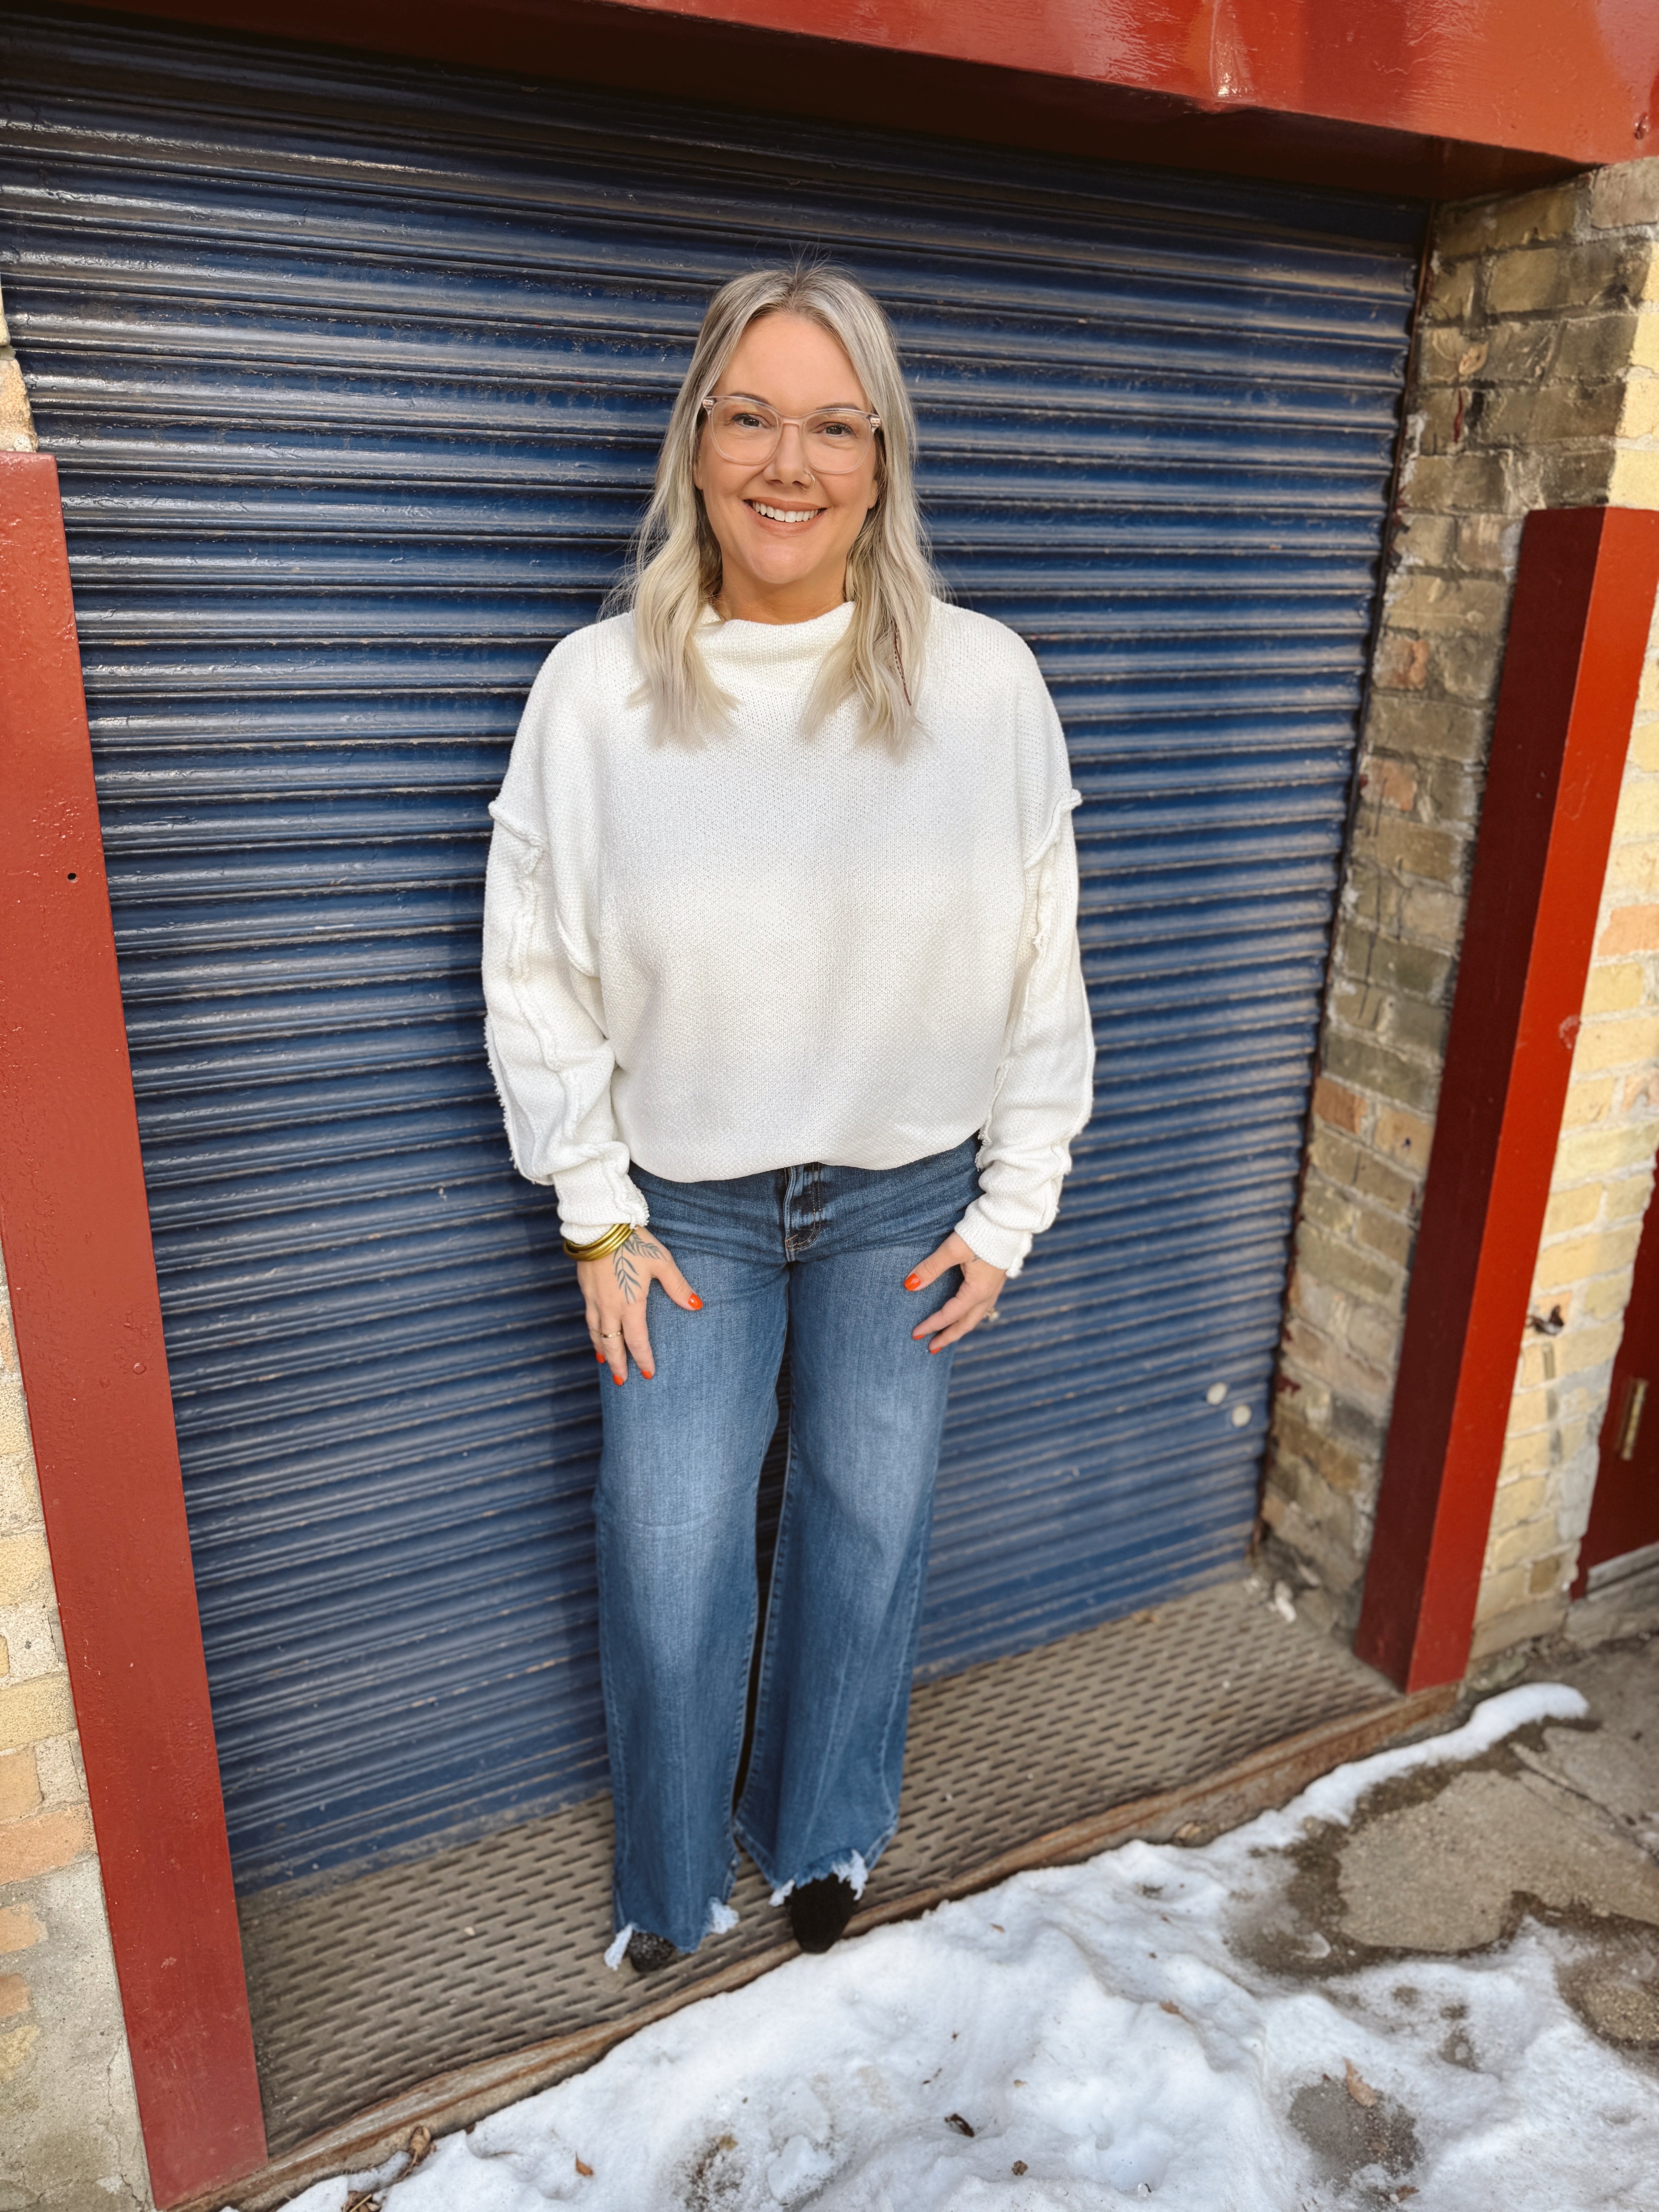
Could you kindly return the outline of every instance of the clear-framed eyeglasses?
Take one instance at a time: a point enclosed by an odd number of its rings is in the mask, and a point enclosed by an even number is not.
[[[880,425],[879,415],[851,408],[834,407],[820,410],[803,418],[783,416],[766,403],[742,395],[712,394],[702,401],[713,445],[722,459],[757,469],[771,461],[788,423],[799,428],[808,467],[816,474],[849,473],[859,468],[866,458]]]

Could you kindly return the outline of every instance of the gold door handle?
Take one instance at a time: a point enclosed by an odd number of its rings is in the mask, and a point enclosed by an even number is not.
[[[1632,1378],[1627,1386],[1618,1442],[1618,1458],[1628,1463],[1633,1459],[1643,1417],[1649,1383],[1646,1378]]]

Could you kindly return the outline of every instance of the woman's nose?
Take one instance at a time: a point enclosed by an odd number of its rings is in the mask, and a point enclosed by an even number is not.
[[[779,479],[803,483],[812,481],[813,474],[806,458],[803,429],[794,422],[786,422],[781,428],[779,441],[769,465],[769,475]]]

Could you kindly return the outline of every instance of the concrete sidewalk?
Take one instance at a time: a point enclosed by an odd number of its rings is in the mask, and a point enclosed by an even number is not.
[[[1571,1633],[1532,1650],[1476,1686],[1490,1691],[1518,1680],[1562,1681],[1580,1691],[1591,1710],[1582,1723],[1545,1723],[1517,1732],[1480,1758],[1455,1765],[1432,1765],[1373,1789],[1347,1826],[1315,1829],[1297,1849],[1285,1915],[1250,1939],[1256,1958],[1279,1971],[1322,1979],[1394,1956],[1455,1956],[1506,1943],[1528,1917],[1565,1935],[1559,1972],[1561,1991],[1592,2033],[1659,2073],[1659,1613],[1604,1613],[1598,1620],[1573,1621]]]

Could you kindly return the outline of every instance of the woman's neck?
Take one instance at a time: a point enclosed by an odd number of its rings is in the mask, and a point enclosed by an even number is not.
[[[801,585],[770,588],[756,586],[741,578],[730,585],[724,581],[714,602],[714,611],[722,621],[737,621],[778,625],[799,623],[816,620],[846,602],[844,577],[831,593],[815,580],[805,580]]]

